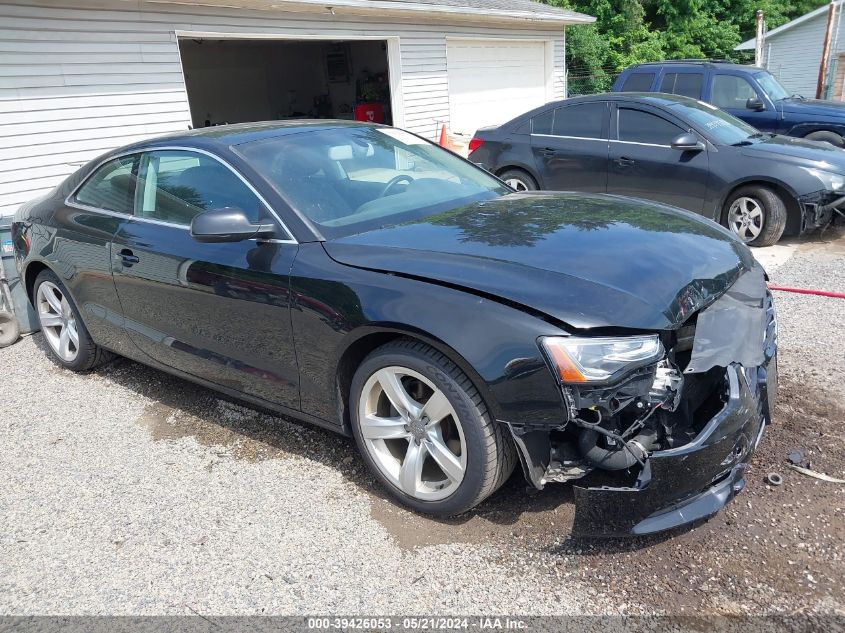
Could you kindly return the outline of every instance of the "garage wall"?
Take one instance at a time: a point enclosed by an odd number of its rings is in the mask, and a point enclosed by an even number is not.
[[[107,150],[151,136],[185,130],[191,121],[181,68],[176,31],[307,36],[322,36],[338,39],[360,35],[384,37],[399,36],[405,128],[436,139],[440,123],[449,121],[445,38],[459,36],[535,39],[541,37],[556,39],[554,97],[564,96],[563,34],[558,28],[544,31],[503,28],[451,27],[332,17],[303,14],[165,4],[135,0],[118,3],[87,1],[84,8],[68,8],[69,3],[56,0],[0,3],[0,216],[10,214],[22,203],[50,189],[81,164]]]

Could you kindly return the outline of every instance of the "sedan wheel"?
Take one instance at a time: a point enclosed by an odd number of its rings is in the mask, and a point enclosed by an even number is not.
[[[443,516],[453,516],[472,508],[499,488],[511,474],[517,461],[515,447],[506,428],[492,419],[478,391],[460,368],[442,353],[422,343],[408,339],[399,339],[374,350],[361,362],[352,379],[349,395],[351,429],[365,462],[387,491],[400,502],[418,511]]]
[[[60,289],[53,282],[45,281],[38,287],[36,303],[41,328],[48,343],[55,354],[66,363],[72,363],[78,356],[80,343],[76,320],[69,303]]]
[[[722,224],[748,245],[757,247],[773,245],[780,239],[785,229],[787,217],[787,208],[786,203],[779,193],[767,186],[751,184],[738,189],[726,200],[722,216]]]
[[[366,449],[380,470],[391,483],[413,498],[430,501],[442,500],[453,493],[463,480],[466,467],[466,443],[459,418],[443,392],[422,375],[408,368],[393,366],[378,370],[365,384],[360,398],[358,417]]]
[[[760,202],[754,198],[743,196],[735,200],[729,208],[728,217],[729,227],[736,234],[746,243],[751,242],[758,238],[763,229],[763,225],[765,218],[764,210]]]
[[[517,178],[510,178],[504,182],[517,191],[528,191],[529,189],[524,180]]]

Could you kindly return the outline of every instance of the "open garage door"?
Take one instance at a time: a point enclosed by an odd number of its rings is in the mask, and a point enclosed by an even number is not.
[[[483,40],[448,40],[447,53],[451,132],[471,136],[479,127],[501,124],[528,110],[547,102],[547,81],[551,70],[546,67],[546,44],[542,42],[530,42]]]
[[[221,36],[218,38],[180,38],[179,43],[183,70],[193,125],[197,128],[230,123],[297,118],[356,119],[392,123],[390,78],[388,64],[387,40],[364,40],[344,41],[281,39],[238,39]]]

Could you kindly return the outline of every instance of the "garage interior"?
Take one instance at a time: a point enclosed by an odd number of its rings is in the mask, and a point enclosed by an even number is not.
[[[383,40],[330,41],[318,40],[274,40],[194,39],[180,38],[179,44],[193,127],[198,128],[230,123],[297,118],[354,119],[391,124],[387,42]]]

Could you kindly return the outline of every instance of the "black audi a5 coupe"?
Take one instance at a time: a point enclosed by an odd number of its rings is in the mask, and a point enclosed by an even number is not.
[[[470,159],[491,171],[520,191],[541,189],[607,193],[638,197],[687,209],[725,225],[750,246],[769,246],[785,235],[795,235],[830,223],[836,208],[845,206],[845,151],[831,144],[761,132],[712,105],[683,96],[645,93],[615,93],[576,98],[547,104],[498,127],[479,130],[472,141]]]
[[[745,468],[770,416],[776,390],[776,321],[762,270],[740,239],[708,219],[669,207],[608,195],[518,193],[485,171],[418,136],[390,127],[339,121],[291,121],[238,125],[195,131],[123,147],[85,165],[49,194],[20,208],[12,225],[17,265],[39,316],[44,338],[55,361],[73,371],[89,370],[118,354],[231,395],[353,437],[367,465],[391,496],[416,510],[443,516],[465,512],[493,493],[519,465],[531,486],[576,480],[576,533],[612,535],[658,531],[714,514],[743,487]]]

